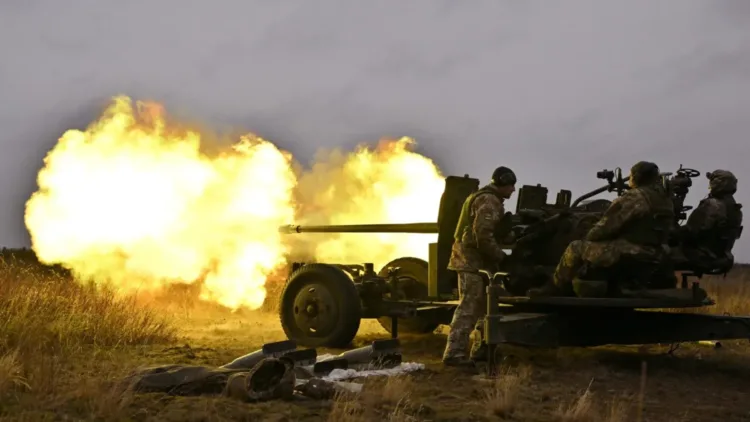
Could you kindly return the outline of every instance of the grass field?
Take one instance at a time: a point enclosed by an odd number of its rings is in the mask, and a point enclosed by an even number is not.
[[[4,251],[0,262],[0,419],[7,420],[40,421],[53,420],[220,421],[227,420],[268,421],[422,421],[507,420],[530,421],[637,421],[641,410],[644,421],[750,421],[750,403],[744,392],[750,388],[750,348],[747,341],[727,342],[719,349],[698,345],[683,345],[670,355],[664,346],[531,351],[506,348],[505,375],[496,385],[478,381],[461,372],[443,369],[439,363],[446,337],[440,334],[417,338],[403,338],[406,360],[424,362],[428,370],[405,377],[368,381],[360,397],[341,397],[331,402],[302,401],[247,404],[220,397],[176,397],[159,394],[135,395],[120,380],[139,365],[162,363],[221,365],[268,342],[284,339],[275,312],[264,311],[234,313],[196,301],[191,289],[175,290],[162,297],[121,298],[108,291],[76,283],[61,270],[39,266],[30,251]],[[750,267],[738,266],[728,278],[705,279],[703,283],[718,302],[710,312],[750,315]],[[365,321],[356,342],[362,344],[387,334],[375,322]]]

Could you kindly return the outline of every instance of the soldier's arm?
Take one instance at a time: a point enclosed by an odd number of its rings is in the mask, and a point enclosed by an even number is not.
[[[586,237],[586,240],[593,241],[602,241],[611,240],[617,237],[626,223],[647,211],[645,201],[640,200],[640,192],[630,191],[625,194],[615,199],[607,210],[602,218],[591,228]]]
[[[690,215],[682,230],[684,234],[690,237],[697,236],[712,229],[717,226],[723,213],[721,202],[713,198],[709,198],[700,202]]]
[[[500,261],[504,258],[506,254],[496,240],[494,231],[496,226],[504,216],[504,208],[501,202],[495,198],[489,195],[483,195],[476,198],[474,204],[475,210],[475,218],[473,222],[473,230],[478,244],[478,248],[488,255]]]

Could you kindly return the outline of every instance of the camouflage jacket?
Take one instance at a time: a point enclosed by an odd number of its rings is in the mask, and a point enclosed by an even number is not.
[[[737,238],[742,224],[743,215],[741,209],[741,204],[737,204],[732,195],[718,197],[710,196],[703,200],[690,215],[685,225],[680,228],[680,234],[686,248],[690,249],[699,250],[705,255],[715,258],[732,258],[731,251]]]
[[[504,205],[504,199],[494,193],[495,188],[489,185],[470,196],[466,201],[472,201],[469,207],[465,207],[464,212],[469,212],[469,216],[462,216],[459,220],[469,217],[469,223],[457,234],[454,242],[448,268],[457,271],[469,271],[474,272],[481,269],[496,270],[499,264],[506,256],[496,238],[496,231],[505,214]]]
[[[624,240],[632,244],[649,248],[655,247],[659,249],[665,248],[674,222],[674,210],[673,203],[669,194],[664,187],[659,184],[654,184],[628,190],[619,197],[614,200],[603,216],[591,229],[586,236],[586,240],[599,241]]]

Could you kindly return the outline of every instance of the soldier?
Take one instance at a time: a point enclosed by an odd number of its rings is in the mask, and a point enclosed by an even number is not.
[[[485,359],[486,346],[483,340],[483,316],[486,311],[486,296],[484,279],[478,270],[496,271],[506,255],[496,237],[496,232],[502,219],[506,216],[503,203],[515,190],[516,177],[513,171],[506,167],[499,167],[493,173],[491,182],[468,197],[464,204],[455,233],[455,239],[448,268],[458,273],[459,304],[456,309],[450,326],[450,330],[443,358],[444,364],[451,366],[474,366],[473,361]],[[471,351],[470,359],[465,358],[472,327],[479,331],[480,337],[475,341]]]
[[[682,245],[676,249],[675,259],[680,268],[687,266],[704,271],[719,270],[726,273],[733,265],[734,259],[732,252],[735,241],[739,238],[742,227],[742,217],[741,204],[737,204],[734,197],[737,187],[737,179],[731,172],[724,170],[717,170],[708,174],[710,192],[707,198],[703,199],[690,216],[685,225],[678,229],[678,238]]]
[[[591,282],[591,290],[587,292],[588,282],[582,280],[575,290],[572,282],[582,268],[598,270],[610,268],[626,255],[657,261],[668,257],[668,236],[674,220],[673,202],[668,192],[661,182],[661,178],[658,166],[654,163],[642,161],[632,166],[629,182],[631,188],[614,200],[603,216],[591,229],[584,240],[573,241],[564,252],[555,271],[552,283],[529,291],[529,296],[556,295],[571,295],[576,294],[584,296],[606,294],[606,283]]]

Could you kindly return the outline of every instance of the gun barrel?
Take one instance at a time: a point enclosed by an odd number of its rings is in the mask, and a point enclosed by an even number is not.
[[[279,231],[284,234],[305,233],[407,233],[438,234],[438,227],[437,223],[404,223],[402,224],[368,224],[346,225],[312,225],[308,226],[302,225],[288,225],[279,227]]]

